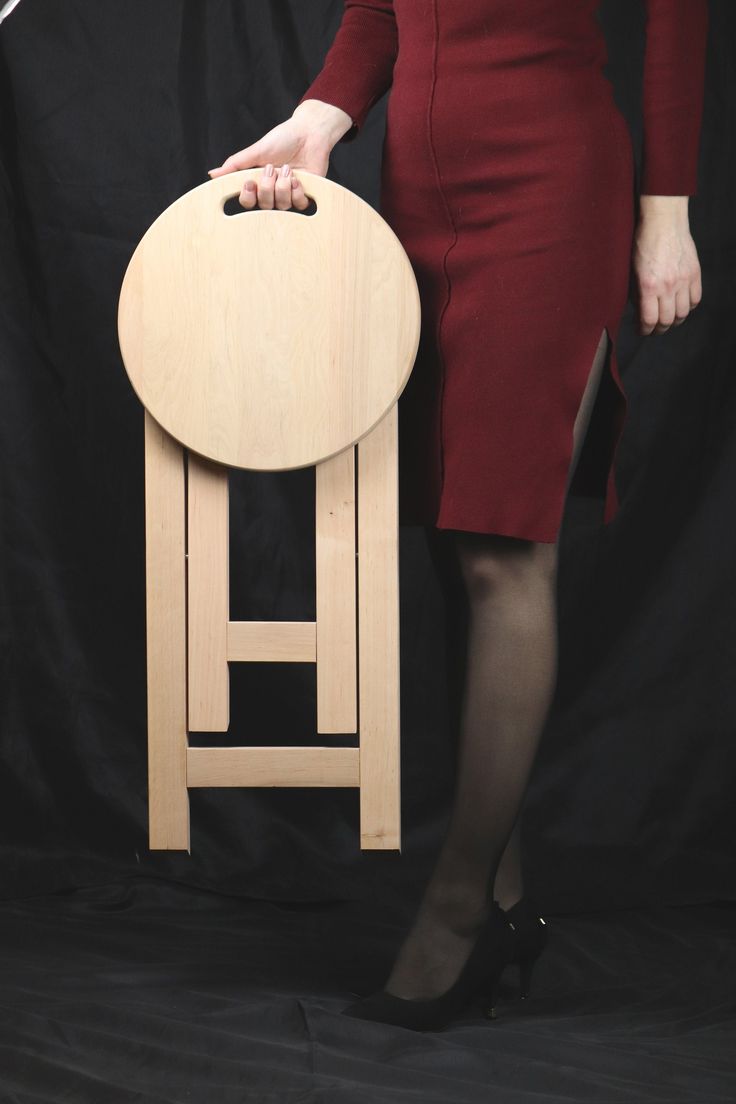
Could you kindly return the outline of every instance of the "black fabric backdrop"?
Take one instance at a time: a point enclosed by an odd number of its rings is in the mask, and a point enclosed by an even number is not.
[[[449,800],[454,747],[444,679],[443,601],[420,528],[401,527],[403,854],[359,854],[356,792],[349,790],[193,791],[191,855],[147,850],[144,553],[142,409],[126,377],[117,348],[116,307],[121,279],[134,246],[159,212],[223,159],[286,116],[320,64],[340,17],[340,3],[144,0],[25,0],[2,27],[2,361],[2,561],[2,897],[104,881],[112,872],[150,874],[258,897],[360,896],[390,871],[405,879],[434,847]],[[613,525],[600,529],[597,502],[574,501],[566,525],[560,586],[562,656],[559,692],[528,795],[525,820],[530,875],[548,906],[595,907],[602,903],[693,902],[736,897],[733,794],[736,781],[736,482],[733,201],[734,7],[713,2],[699,196],[691,201],[691,220],[704,271],[704,302],[683,327],[662,336],[638,337],[630,312],[619,345],[631,407],[617,471],[624,506]],[[232,617],[313,618],[313,473],[232,473]],[[316,680],[311,665],[232,665],[232,742],[313,742]],[[642,4],[624,1],[603,8],[616,93],[638,139],[638,88],[643,40]],[[383,121],[381,104],[358,143],[334,151],[333,178],[376,203]]]
[[[121,279],[135,245],[157,214],[214,166],[288,115],[320,64],[341,16],[339,0],[24,0],[0,30],[0,527],[0,735],[0,1099],[4,1101],[208,1101],[391,1102],[421,1097],[434,1101],[720,1101],[733,1096],[736,723],[736,382],[734,378],[734,4],[713,0],[699,195],[691,203],[691,220],[704,271],[704,301],[684,326],[663,336],[637,337],[632,304],[620,338],[620,361],[631,404],[617,471],[623,506],[613,526],[600,528],[600,501],[572,499],[564,528],[560,591],[561,682],[524,807],[526,878],[550,920],[553,939],[525,1013],[421,1040],[335,1015],[352,993],[380,985],[440,839],[451,796],[456,724],[445,678],[445,607],[421,529],[401,528],[403,851],[359,852],[357,794],[351,790],[192,790],[192,854],[151,852],[147,848],[143,452],[143,413],[118,356],[115,312]],[[232,617],[313,619],[313,472],[231,474]],[[311,665],[233,666],[231,742],[314,743],[315,681]],[[610,0],[602,9],[616,94],[638,144],[644,6],[637,0]],[[357,142],[334,150],[330,175],[376,205],[384,104],[380,104]]]

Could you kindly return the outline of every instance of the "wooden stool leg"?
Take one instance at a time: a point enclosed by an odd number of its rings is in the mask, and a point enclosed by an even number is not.
[[[378,425],[357,443],[359,704],[360,732],[360,797],[361,849],[400,849],[400,734],[398,524],[398,406],[396,402]]]
[[[186,758],[188,741],[186,703],[186,629],[185,496],[184,449],[145,410],[146,627],[147,641],[149,844],[150,849],[190,850],[189,807],[186,772]]]
[[[229,726],[229,672],[227,652],[229,604],[229,489],[227,468],[189,450],[187,457],[188,539],[187,543],[189,704],[188,717],[188,732],[226,732]]]
[[[315,514],[317,733],[357,733],[357,631],[355,540],[355,446],[351,447],[315,465]]]

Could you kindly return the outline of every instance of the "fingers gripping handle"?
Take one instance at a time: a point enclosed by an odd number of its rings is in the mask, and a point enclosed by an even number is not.
[[[221,210],[231,200],[238,197],[246,180],[250,179],[255,182],[263,170],[261,166],[229,173],[224,176],[215,178],[207,182],[203,186],[211,189],[218,200]],[[315,202],[317,209],[314,214],[319,214],[319,205],[321,201],[329,202],[328,192],[330,188],[339,187],[317,174],[300,169],[297,174],[303,186],[306,197]]]

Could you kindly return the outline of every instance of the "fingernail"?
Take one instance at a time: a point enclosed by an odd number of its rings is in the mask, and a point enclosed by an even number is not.
[[[281,170],[281,175],[284,179],[290,175],[290,166],[287,164],[283,164]]]
[[[270,163],[266,165],[265,174],[268,178],[269,177],[273,176],[274,172],[274,165]]]
[[[221,167],[217,167],[206,171],[208,174],[212,174],[214,172],[219,171],[217,170]]]

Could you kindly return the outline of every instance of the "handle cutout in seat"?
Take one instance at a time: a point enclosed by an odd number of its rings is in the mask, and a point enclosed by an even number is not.
[[[225,215],[230,217],[260,211],[268,210],[258,206],[248,209],[244,208],[239,202],[239,193],[228,198],[223,204],[223,211]],[[309,203],[308,207],[304,211],[291,207],[286,213],[310,216],[316,214],[318,209],[316,202],[313,197],[307,196]]]

